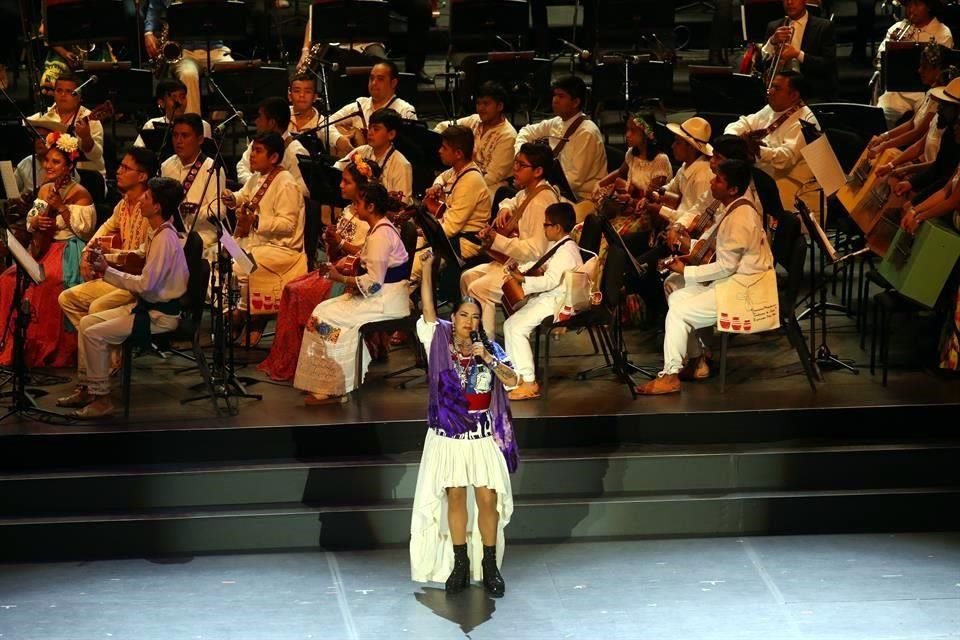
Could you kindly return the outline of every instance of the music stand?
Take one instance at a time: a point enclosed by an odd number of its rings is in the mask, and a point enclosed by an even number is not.
[[[927,43],[911,42],[892,42],[886,44],[885,49],[881,54],[881,85],[884,91],[913,92],[926,92],[929,88],[920,81],[917,71],[920,63],[922,50],[926,47]],[[941,58],[945,60],[950,50],[940,45]]]
[[[348,201],[341,196],[339,186],[342,175],[340,171],[333,166],[334,158],[327,156],[318,156],[314,157],[298,155],[299,168],[311,195],[311,199],[322,205],[341,208],[347,205]]]
[[[167,22],[169,26],[169,39],[180,42],[191,41],[206,41],[207,61],[206,68],[208,75],[212,68],[210,45],[213,40],[239,39],[245,36],[247,29],[247,12],[245,3],[240,0],[190,0],[189,2],[177,1],[170,4],[167,10]]]
[[[754,113],[766,105],[766,90],[762,78],[747,74],[734,73],[729,67],[691,65],[689,69],[689,82],[697,112],[717,112],[720,105],[726,113]]]
[[[347,96],[361,96],[368,95],[368,89],[369,75],[374,65],[365,66],[350,66],[343,68],[345,72],[333,77],[333,91],[336,95]],[[416,107],[419,96],[416,77],[413,73],[399,72],[396,90],[396,95]]]
[[[97,104],[110,100],[117,113],[130,113],[142,109],[144,104],[152,103],[155,95],[153,75],[149,70],[133,69],[131,62],[84,62],[82,75],[91,76],[96,75],[98,82],[84,87],[82,95],[84,103]],[[117,118],[111,118],[112,136],[116,138]]]
[[[744,42],[767,42],[767,28],[770,23],[784,18],[784,12],[782,0],[742,0],[740,9],[741,15],[741,34]]]
[[[639,109],[643,101],[655,99],[661,105],[673,95],[673,78],[674,64],[664,61],[654,60],[647,56],[603,55],[599,64],[595,65],[593,73],[592,96],[597,105],[610,103],[621,105],[624,110]]]
[[[599,52],[603,47],[603,41],[618,41],[632,43],[634,53],[641,51],[640,43],[644,43],[649,51],[661,57],[673,46],[676,21],[674,3],[655,0],[597,0],[597,29],[595,49]],[[664,37],[670,45],[663,42]]]
[[[476,92],[484,82],[493,81],[500,83],[506,89],[514,113],[519,105],[526,105],[527,121],[531,112],[545,98],[549,103],[552,61],[546,58],[536,57],[533,51],[512,51],[510,52],[488,52],[485,60],[481,59],[470,64],[465,60],[462,68],[465,73],[463,85],[465,97],[463,105],[466,111],[472,112]]]
[[[248,66],[238,68],[221,66],[228,63],[216,63],[212,76],[223,92],[232,97],[235,105],[249,118],[255,118],[260,103],[269,96],[286,95],[289,82],[287,69],[278,67]],[[209,108],[230,108],[225,99],[216,92],[211,92],[207,97]]]
[[[439,150],[441,143],[441,135],[427,128],[426,122],[404,119],[394,142],[395,148],[407,158],[413,169],[413,194],[416,199],[421,199],[423,194],[433,183],[437,172],[441,171],[445,168],[439,158]]]
[[[143,129],[139,130],[139,135],[145,147],[153,152],[161,161],[171,156],[173,152],[171,133],[172,127],[164,123],[155,123],[153,129]]]
[[[352,44],[356,42],[382,42],[389,39],[389,3],[385,0],[313,0],[311,41],[317,43],[346,42]]]
[[[455,51],[484,51],[495,50],[506,44],[509,49],[521,48],[521,43],[529,34],[529,4],[523,0],[451,0],[449,8],[450,40],[449,54]],[[516,39],[516,48],[510,41],[511,37]]]
[[[459,300],[459,282],[466,263],[460,256],[459,250],[453,244],[444,231],[439,221],[423,207],[418,207],[413,216],[413,220],[422,233],[425,241],[424,248],[430,247],[439,260],[435,262],[436,273],[434,281],[439,292],[448,294],[443,301],[437,299],[437,307],[441,306],[447,300]],[[446,264],[446,277],[441,278],[441,260]]]
[[[122,0],[61,0],[57,3],[49,2],[45,3],[45,28],[46,38],[49,45],[70,45],[123,40],[128,40],[129,29]]]

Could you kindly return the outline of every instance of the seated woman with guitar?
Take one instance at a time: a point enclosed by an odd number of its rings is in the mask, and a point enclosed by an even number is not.
[[[80,153],[80,141],[72,135],[53,133],[47,137],[48,151],[44,159],[45,182],[40,188],[37,199],[27,214],[26,231],[32,234],[29,243],[30,254],[43,265],[46,278],[41,284],[30,287],[25,295],[34,316],[27,330],[26,360],[28,366],[65,367],[76,363],[77,339],[74,327],[70,327],[59,307],[58,298],[62,291],[83,281],[80,272],[81,253],[96,224],[96,213],[90,193],[71,179]],[[13,320],[8,316],[16,285],[16,269],[14,265],[0,276],[0,323],[5,328]],[[7,339],[0,354],[0,365],[10,365],[13,353],[13,339]]]
[[[327,277],[346,286],[348,290],[345,294],[317,305],[307,323],[293,386],[308,392],[305,403],[309,405],[332,404],[346,401],[347,394],[354,390],[356,378],[362,379],[371,360],[369,350],[363,344],[362,369],[358,377],[355,371],[360,326],[372,322],[406,317],[410,312],[410,300],[408,290],[409,258],[399,232],[387,216],[392,199],[381,184],[368,184],[361,188],[356,203],[356,215],[370,226],[366,242],[355,260],[327,267]]]
[[[234,235],[245,249],[251,253],[258,267],[252,274],[237,276],[242,291],[233,327],[246,331],[246,342],[252,345],[258,343],[267,322],[280,308],[280,294],[286,284],[306,274],[307,262],[304,250],[304,199],[296,178],[281,165],[284,154],[284,139],[277,133],[265,133],[255,136],[250,148],[249,163],[253,176],[237,194],[226,190],[221,196],[225,206],[236,208],[236,225]]]
[[[276,324],[276,333],[269,355],[257,368],[273,379],[280,381],[292,380],[296,371],[299,345],[302,341],[304,329],[315,307],[325,300],[338,296],[344,292],[344,286],[340,283],[325,277],[325,269],[318,269],[292,281],[283,288]],[[341,258],[355,256],[361,252],[370,228],[368,223],[356,215],[360,189],[378,180],[381,174],[379,166],[373,161],[359,159],[344,169],[339,187],[342,197],[351,202],[342,211],[335,225],[328,226],[323,237],[327,261],[336,264]]]

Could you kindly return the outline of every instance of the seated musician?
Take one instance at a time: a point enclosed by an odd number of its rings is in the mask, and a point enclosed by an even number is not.
[[[143,125],[142,130],[154,130],[160,124],[171,128],[175,118],[186,113],[187,88],[179,79],[165,79],[158,82],[155,90],[157,105],[162,115],[150,119]],[[203,120],[203,134],[205,138],[212,138],[212,130],[210,124]],[[146,145],[139,134],[133,146],[142,147]]]
[[[915,234],[920,224],[928,220],[952,214],[960,208],[960,168],[954,166],[954,170],[950,178],[942,187],[920,201],[910,190],[897,189],[906,197],[912,196],[911,201],[904,206],[904,214],[900,221],[901,227],[912,234]],[[960,143],[960,119],[955,119],[953,124],[951,133],[955,143]]]
[[[401,116],[391,108],[384,108],[371,113],[368,123],[367,143],[357,147],[341,160],[336,163],[335,167],[341,170],[357,158],[375,161],[382,171],[381,183],[393,194],[403,194],[399,199],[406,202],[411,198],[413,189],[413,170],[409,160],[393,145],[402,122]]]
[[[25,297],[32,309],[33,315],[27,329],[26,360],[28,366],[60,367],[73,365],[77,346],[76,334],[60,311],[57,300],[62,291],[81,282],[80,261],[85,240],[92,234],[96,221],[96,213],[91,194],[71,178],[80,154],[81,140],[69,134],[52,133],[47,136],[48,151],[44,159],[44,177],[35,202],[26,217],[26,230],[33,235],[28,241],[31,255],[43,265],[45,280],[28,288]],[[12,327],[10,315],[16,287],[16,264],[0,275],[0,327]],[[11,332],[0,353],[0,365],[7,366],[13,361],[14,341]]]
[[[657,378],[637,388],[638,394],[655,395],[679,392],[681,379],[693,379],[706,364],[696,330],[714,326],[717,321],[717,303],[714,288],[717,282],[738,274],[748,275],[757,274],[773,268],[773,259],[762,225],[761,215],[750,201],[744,198],[750,183],[750,168],[745,162],[730,160],[718,165],[716,174],[711,183],[711,194],[723,204],[725,213],[707,234],[716,234],[716,256],[713,262],[701,265],[687,265],[680,259],[669,262],[667,266],[673,273],[667,280],[679,281],[668,298],[669,310],[667,314],[664,342],[664,367]]]
[[[87,42],[82,44],[65,46],[61,45],[48,46],[40,76],[40,90],[42,95],[49,97],[53,95],[56,81],[60,76],[70,74],[83,68],[84,62],[116,62],[116,57],[109,43],[101,42]],[[39,32],[42,37],[46,35],[46,23],[44,19],[39,26]]]
[[[811,97],[830,99],[836,91],[838,82],[834,28],[831,20],[811,15],[807,10],[807,0],[783,0],[785,17],[769,23],[766,30],[767,40],[762,49],[763,58],[769,67],[778,49],[780,50],[780,67],[797,71],[809,80]]]
[[[53,131],[34,126],[40,137],[33,137],[34,145],[34,153],[26,156],[18,163],[14,171],[14,177],[18,188],[21,192],[21,204],[15,205],[22,208],[23,213],[28,210],[36,195],[36,188],[46,180],[43,165],[48,149],[46,138]],[[72,178],[75,182],[81,181],[75,169]]]
[[[286,101],[279,97],[270,97],[262,101],[259,106],[255,126],[257,134],[276,133],[282,136],[285,144],[281,165],[291,174],[301,191],[302,196],[308,198],[310,194],[299,167],[298,155],[310,155],[300,142],[292,138],[288,131],[290,118],[290,112]],[[240,183],[245,185],[250,181],[259,177],[250,164],[250,157],[252,146],[252,141],[247,147],[237,165],[237,177]]]
[[[624,161],[619,168],[610,173],[599,181],[593,198],[598,198],[605,193],[612,193],[622,200],[639,197],[662,187],[673,178],[673,171],[668,155],[659,151],[651,122],[640,113],[634,113],[627,117],[625,132],[625,139],[627,146]]]
[[[322,117],[315,105],[318,99],[316,77],[308,73],[297,73],[291,81],[288,90],[291,114],[288,132],[303,143],[298,136],[305,134],[315,135],[318,140],[323,143],[327,150],[334,149],[340,136],[339,130],[334,125],[328,128],[322,127]],[[327,134],[331,142],[327,143]]]
[[[442,121],[434,128],[436,132],[441,133],[448,127],[454,124],[468,128],[473,132],[474,142],[473,162],[478,166],[492,197],[500,187],[508,186],[513,174],[512,164],[515,155],[514,146],[517,135],[515,128],[504,115],[504,109],[507,98],[506,90],[498,83],[487,81],[479,87],[476,97],[476,114],[452,121]]]
[[[875,65],[879,68],[882,53],[887,49],[887,44],[893,42],[927,43],[932,40],[936,43],[948,48],[953,48],[953,38],[950,28],[941,22],[937,16],[942,6],[941,0],[908,0],[904,4],[906,17],[890,27],[877,50]],[[889,128],[893,128],[904,115],[918,110],[926,95],[922,92],[886,91],[877,98],[876,105],[882,108]]]
[[[524,143],[514,162],[514,181],[520,190],[517,195],[502,202],[500,211],[493,226],[482,229],[477,235],[483,240],[484,248],[498,252],[498,259],[523,263],[537,260],[546,251],[547,241],[543,225],[546,206],[560,201],[560,196],[544,177],[554,159],[549,147],[544,144]],[[502,300],[502,286],[505,265],[497,260],[471,268],[463,273],[460,281],[461,293],[465,296],[469,295],[480,304],[484,329],[488,336],[494,337],[496,306]]]
[[[182,59],[173,66],[173,75],[187,87],[186,113],[201,114],[201,100],[199,80],[201,70],[206,70],[208,59],[207,41],[185,41],[180,43],[182,50]],[[148,0],[143,26],[144,30],[144,45],[147,55],[154,60],[160,58],[160,37],[162,33],[164,18],[172,0]],[[231,61],[230,50],[221,40],[211,40],[209,54],[210,64]]]
[[[897,196],[909,197],[912,202],[918,203],[926,199],[943,188],[952,177],[960,160],[960,145],[957,141],[954,132],[960,109],[960,100],[952,97],[955,91],[960,91],[960,78],[956,78],[946,87],[937,88],[932,91],[934,97],[940,104],[932,127],[938,130],[940,137],[938,150],[933,162],[899,166],[895,161],[892,167],[888,165],[878,167],[877,174],[889,175],[895,181],[894,190]]]
[[[330,115],[326,121],[337,127],[342,135],[336,142],[335,155],[344,156],[352,149],[366,143],[366,131],[372,113],[383,108],[391,108],[405,119],[415,120],[417,116],[414,107],[396,95],[396,88],[398,83],[399,71],[393,62],[386,60],[374,65],[371,69],[368,82],[369,97],[362,96]]]
[[[304,250],[304,200],[295,179],[280,163],[285,148],[280,134],[270,132],[257,135],[251,145],[249,159],[255,177],[247,182],[241,191],[235,194],[227,190],[221,196],[226,207],[237,209],[237,223],[234,235],[244,249],[251,253],[258,267],[254,274],[237,276],[242,290],[234,325],[238,332],[249,313],[247,330],[250,344],[258,343],[266,322],[280,307],[280,295],[285,285],[307,273],[307,262]]]
[[[812,172],[800,152],[806,144],[802,125],[811,125],[819,129],[819,125],[813,113],[804,103],[803,97],[806,90],[805,78],[796,73],[785,71],[777,74],[768,93],[768,105],[756,113],[741,117],[726,127],[724,133],[738,135],[745,138],[751,146],[758,167],[766,172],[776,180],[784,210],[794,210],[796,196],[801,187],[814,180]],[[819,198],[811,189],[803,198],[813,212],[819,215],[820,207]]]
[[[360,326],[370,322],[406,317],[410,312],[410,300],[407,287],[408,255],[397,229],[386,215],[390,199],[387,191],[381,184],[368,184],[360,189],[355,214],[371,227],[359,256],[363,270],[358,276],[341,273],[336,266],[329,266],[328,278],[345,285],[349,293],[321,303],[313,310],[305,328],[322,344],[322,348],[301,350],[294,386],[310,393],[305,400],[307,405],[345,402],[346,395],[355,387],[355,365]],[[360,380],[362,381],[371,357],[364,343]]]
[[[84,316],[79,329],[84,362],[79,365],[79,386],[71,395],[59,399],[57,405],[77,408],[73,415],[80,418],[95,418],[112,415],[113,407],[110,397],[110,366],[112,349],[130,339],[140,345],[149,345],[150,334],[171,331],[178,327],[180,316],[180,299],[187,291],[189,271],[179,237],[172,220],[183,197],[183,189],[177,181],[167,178],[151,178],[139,210],[150,226],[144,246],[145,263],[141,275],[132,275],[110,267],[102,255],[96,255],[91,265],[92,271],[111,285],[128,291],[136,296],[136,301],[120,307]]]
[[[470,159],[474,154],[474,137],[470,129],[456,125],[446,128],[441,135],[442,141],[439,153],[442,164],[450,167],[438,176],[424,198],[424,205],[431,214],[439,220],[444,232],[463,258],[472,258],[481,252],[480,246],[460,234],[476,234],[489,223],[490,195],[478,166]],[[410,281],[419,281],[421,273],[420,254],[415,257]]]
[[[313,310],[320,302],[340,295],[344,290],[343,284],[325,277],[325,269],[318,269],[291,282],[283,288],[276,325],[276,333],[268,356],[257,368],[273,379],[284,381],[293,379],[295,373],[299,349],[306,324]],[[343,171],[339,187],[341,196],[350,202],[341,212],[335,224],[328,227],[323,237],[328,261],[335,263],[342,257],[358,255],[362,249],[369,231],[369,224],[355,214],[361,188],[379,180],[380,170],[375,162],[360,160],[356,163],[350,164]]]
[[[569,235],[576,221],[576,215],[572,205],[563,202],[552,204],[546,208],[544,228],[548,246],[544,257],[550,255],[544,264],[539,264],[543,258],[535,262],[527,262],[520,265],[507,276],[521,283],[524,295],[529,298],[522,307],[505,320],[503,330],[507,354],[514,363],[516,372],[521,379],[520,385],[509,393],[509,400],[525,400],[539,397],[540,389],[536,379],[533,354],[529,341],[530,334],[545,318],[553,316],[563,303],[565,290],[561,285],[565,273],[582,266],[583,262],[578,245]],[[537,266],[544,270],[542,275],[523,275]]]
[[[95,118],[90,118],[92,112],[81,104],[81,97],[72,93],[80,84],[77,77],[71,73],[64,73],[58,77],[54,85],[54,105],[45,112],[39,112],[30,117],[30,121],[47,120],[64,125],[69,133],[79,139],[79,150],[83,157],[77,162],[76,169],[95,171],[106,177],[106,171],[103,155],[104,129],[101,123]],[[99,197],[104,194],[92,194]]]
[[[552,109],[555,116],[535,124],[529,124],[520,129],[515,142],[515,152],[519,153],[521,146],[531,142],[544,141],[551,147],[554,156],[558,158],[564,176],[576,200],[590,199],[598,183],[607,173],[607,162],[603,138],[596,124],[587,118],[582,110],[586,100],[586,86],[581,78],[574,76],[563,76],[552,83]]]
[[[185,196],[178,215],[186,233],[196,230],[203,240],[205,251],[208,257],[217,244],[217,229],[207,218],[211,216],[219,218],[222,210],[216,196],[225,189],[225,173],[222,168],[216,170],[214,179],[214,159],[206,156],[201,150],[203,135],[202,120],[198,114],[188,113],[174,119],[172,134],[174,154],[161,164],[161,176],[171,178],[181,183]]]
[[[143,147],[132,147],[122,159],[117,171],[117,187],[123,196],[115,207],[112,215],[96,232],[86,246],[85,252],[99,243],[101,239],[115,238],[112,247],[122,252],[138,251],[146,240],[149,227],[147,220],[141,213],[142,202],[149,179],[156,175],[158,167],[155,155]],[[86,281],[63,291],[59,297],[59,304],[67,318],[74,327],[79,327],[83,317],[89,313],[97,313],[135,302],[134,294],[98,278],[93,274],[88,260],[81,260],[81,273]],[[81,352],[78,362],[82,373],[85,363]]]

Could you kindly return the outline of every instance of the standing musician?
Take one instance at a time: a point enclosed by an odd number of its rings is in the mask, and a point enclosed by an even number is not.
[[[890,27],[878,48],[875,66],[879,68],[882,53],[886,50],[888,42],[906,42],[927,43],[932,40],[936,43],[949,48],[953,48],[953,38],[950,28],[938,20],[937,16],[942,6],[939,0],[908,0],[904,3],[906,17]],[[924,92],[905,92],[887,91],[878,97],[875,104],[883,109],[889,128],[895,126],[900,118],[907,113],[916,111],[924,99]]]
[[[352,162],[359,158],[375,161],[382,171],[381,184],[392,194],[402,194],[401,201],[410,201],[413,189],[413,171],[412,166],[405,156],[393,146],[402,122],[400,114],[391,108],[383,108],[371,113],[368,123],[367,143],[357,147],[342,159],[335,163],[335,167],[342,171]]]
[[[833,24],[830,20],[810,15],[806,8],[806,0],[783,0],[785,18],[771,22],[767,27],[767,40],[762,49],[765,62],[769,65],[779,50],[782,69],[770,69],[773,74],[783,69],[794,68],[810,80],[810,95],[822,98],[831,98],[836,91],[838,82],[835,39]]]
[[[54,105],[45,112],[39,112],[30,117],[30,121],[41,120],[48,120],[67,126],[67,132],[75,135],[79,142],[79,150],[84,158],[77,160],[76,168],[98,172],[101,176],[106,177],[106,170],[103,154],[104,130],[101,122],[89,118],[92,112],[81,104],[81,97],[73,93],[80,84],[78,78],[71,73],[64,73],[58,77],[54,85]],[[104,194],[93,194],[99,196]]]
[[[573,196],[578,200],[589,199],[598,183],[607,173],[607,162],[603,138],[597,126],[582,111],[586,98],[586,86],[581,78],[574,76],[563,76],[552,83],[552,107],[555,117],[537,123],[524,126],[518,134],[515,143],[515,152],[519,153],[521,146],[527,143],[545,140],[558,160],[560,167]]]
[[[308,156],[309,154],[300,142],[294,139],[288,131],[290,118],[290,112],[286,101],[280,97],[270,97],[262,101],[259,106],[255,126],[257,134],[276,133],[282,136],[285,145],[281,165],[292,175],[301,191],[302,196],[309,198],[310,194],[299,167],[298,155]],[[257,175],[250,165],[251,141],[237,165],[237,177],[240,183],[246,184]]]
[[[372,113],[382,108],[392,108],[405,119],[415,120],[417,116],[414,107],[396,95],[399,73],[397,67],[393,62],[385,60],[377,63],[371,69],[368,82],[369,97],[362,96],[330,115],[326,122],[332,122],[331,126],[336,126],[343,135],[335,142],[338,155],[344,156],[353,148],[366,143],[366,131]]]
[[[801,187],[814,179],[811,171],[800,152],[806,144],[802,123],[820,127],[813,113],[804,103],[806,87],[803,76],[786,70],[777,74],[768,93],[768,105],[756,113],[741,117],[726,127],[725,133],[744,137],[751,148],[758,168],[762,169],[776,180],[784,209],[793,211],[796,196]],[[819,215],[820,207],[819,200],[815,193],[810,193],[810,199],[807,203],[811,210]]]
[[[498,83],[487,81],[480,86],[476,98],[476,114],[461,118],[451,122],[442,121],[433,129],[440,134],[448,127],[454,124],[469,128],[473,131],[474,144],[473,160],[482,174],[492,197],[500,187],[507,186],[513,174],[512,165],[515,154],[514,148],[517,132],[503,113],[507,99],[506,90]]]
[[[706,233],[716,238],[716,260],[707,264],[686,266],[680,259],[669,262],[667,266],[674,273],[667,279],[677,281],[669,295],[664,342],[664,367],[657,378],[637,388],[638,394],[657,395],[679,392],[681,380],[693,379],[697,370],[706,366],[696,330],[711,327],[717,323],[717,303],[714,288],[717,282],[735,275],[754,275],[773,268],[773,258],[764,232],[760,214],[752,203],[744,197],[750,182],[750,169],[748,163],[729,159],[717,167],[717,172],[711,183],[711,193],[721,203],[726,213],[720,216],[714,228]]]
[[[185,256],[172,219],[183,196],[181,184],[169,178],[151,178],[141,204],[141,215],[147,219],[149,230],[144,246],[145,263],[141,275],[131,275],[110,267],[102,255],[95,255],[91,267],[93,272],[110,284],[133,293],[138,301],[120,307],[84,316],[79,329],[84,360],[79,369],[79,387],[70,395],[59,399],[57,405],[78,408],[72,416],[82,418],[96,418],[111,415],[114,409],[110,397],[110,372],[111,350],[129,339],[139,345],[148,345],[151,334],[173,331],[180,322],[180,298],[187,290],[189,273]]]
[[[235,325],[239,331],[249,311],[251,315],[248,331],[251,344],[258,343],[267,318],[279,311],[281,294],[286,284],[308,272],[304,244],[305,203],[296,180],[281,164],[285,143],[277,132],[257,134],[250,147],[249,161],[255,177],[247,182],[241,191],[235,194],[228,190],[223,193],[222,200],[227,207],[238,209],[235,234],[242,246],[252,254],[258,267],[250,276],[238,275],[241,289],[241,296]]]
[[[146,240],[149,225],[141,210],[143,197],[147,190],[148,181],[157,174],[158,164],[155,155],[145,148],[132,147],[122,159],[117,171],[117,186],[123,196],[115,207],[112,215],[95,233],[84,249],[86,255],[104,237],[115,236],[119,238],[119,246],[114,243],[114,247],[124,252],[138,251]],[[95,276],[88,260],[82,260],[80,267],[81,273],[86,281],[63,291],[58,300],[60,307],[74,327],[79,327],[83,317],[90,313],[94,314],[135,302],[135,296],[130,291],[113,285]],[[85,365],[81,341],[78,362],[82,379]]]
[[[514,162],[514,182],[520,189],[517,195],[502,202],[500,211],[493,226],[484,227],[478,234],[486,249],[498,252],[499,258],[523,263],[537,260],[546,252],[547,241],[543,225],[546,207],[560,201],[560,196],[544,177],[553,161],[553,155],[546,144],[525,143],[521,148]],[[505,264],[496,261],[477,266],[464,272],[460,281],[461,293],[474,299],[480,304],[484,329],[489,336],[495,335],[495,320],[496,306],[502,299],[502,285],[505,273]]]
[[[165,79],[158,82],[155,93],[158,108],[162,115],[150,119],[143,125],[142,130],[154,130],[158,124],[170,127],[176,117],[184,114],[186,110],[187,89],[182,81],[175,79]],[[212,138],[212,130],[210,124],[203,120],[203,134],[205,138]],[[139,134],[133,146],[142,147],[146,146],[142,138]]]
[[[183,82],[187,89],[186,113],[201,114],[199,77],[201,70],[206,68],[208,59],[207,41],[187,41],[181,43],[182,51],[182,59],[173,66],[173,75]],[[162,55],[160,37],[162,33],[167,10],[172,0],[148,0],[144,24],[144,45],[149,58],[156,60]],[[230,50],[221,40],[211,40],[209,54],[210,64],[231,61]]]
[[[225,173],[222,168],[215,169],[214,159],[206,156],[201,150],[203,131],[201,118],[198,114],[188,113],[174,119],[172,138],[175,154],[161,164],[161,177],[174,179],[182,185],[185,195],[181,208],[180,218],[186,234],[195,229],[201,237],[208,256],[217,243],[217,229],[209,220],[210,216],[220,218],[221,207],[216,195],[225,189]]]
[[[26,230],[31,233],[30,252],[42,265],[46,277],[44,281],[28,288],[25,297],[34,314],[27,328],[26,360],[28,366],[62,367],[73,365],[76,352],[76,335],[60,311],[57,300],[62,291],[81,282],[80,262],[85,240],[91,235],[96,223],[96,212],[90,192],[71,178],[79,157],[80,141],[75,136],[53,132],[47,136],[48,151],[44,158],[44,181],[26,218]],[[14,350],[12,305],[16,286],[16,264],[0,275],[0,333],[7,337],[0,352],[0,366],[11,365]]]

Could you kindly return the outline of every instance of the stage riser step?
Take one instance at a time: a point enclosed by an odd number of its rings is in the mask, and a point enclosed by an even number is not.
[[[648,455],[548,459],[526,458],[513,478],[514,495],[519,499],[543,497],[588,498],[621,494],[697,492],[869,489],[915,486],[931,487],[960,485],[960,448],[946,446],[927,449],[912,447],[871,450],[725,452],[710,454],[652,453]],[[145,509],[301,502],[315,506],[381,504],[413,498],[418,468],[417,462],[385,463],[341,466],[227,469],[116,475],[106,468],[88,476],[63,475],[32,479],[0,479],[0,518],[41,514],[114,512]]]
[[[421,451],[426,428],[422,421],[401,423],[363,423],[346,425],[254,428],[182,429],[147,431],[79,433],[6,437],[0,453],[0,473],[91,466],[152,464],[197,464],[210,462],[381,456]],[[633,415],[536,418],[521,418],[516,421],[516,434],[522,452],[529,450],[567,450],[585,447],[615,447],[634,444],[731,445],[817,439],[870,439],[879,443],[891,439],[955,438],[955,406],[922,407],[923,420],[917,420],[918,408],[911,406],[742,412],[654,413]]]
[[[680,499],[669,501],[602,501],[518,506],[507,530],[508,541],[536,542],[622,538],[824,533],[946,530],[960,527],[960,512],[956,508],[960,490],[951,492],[795,497],[740,497],[725,499]],[[322,514],[307,512],[287,514],[192,518],[161,520],[131,520],[0,527],[0,562],[11,562],[128,557],[180,556],[209,553],[276,550],[370,548],[407,545],[411,513],[407,507],[365,511],[348,511]]]

